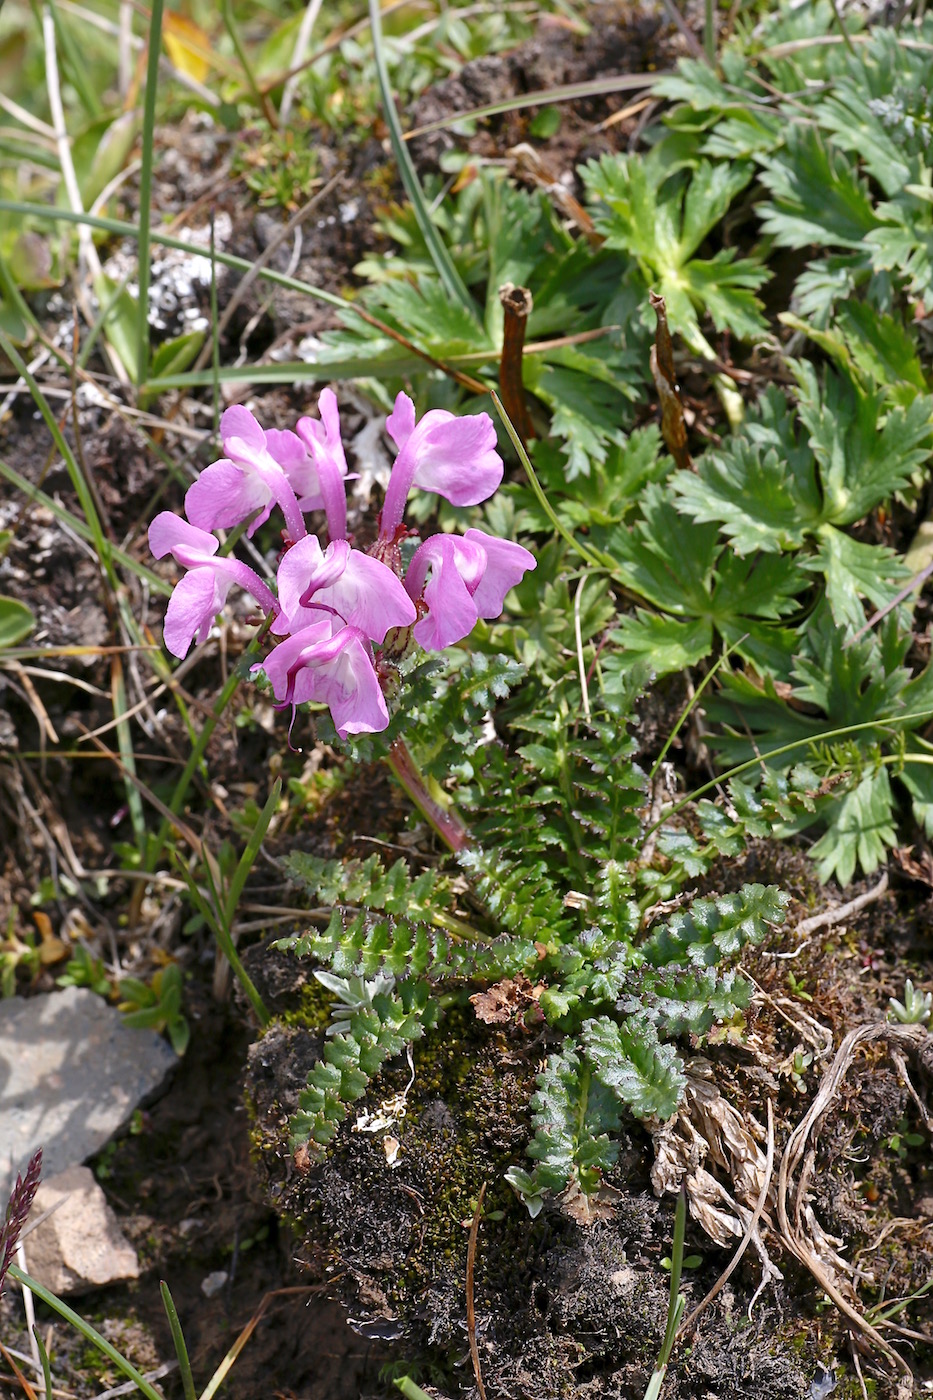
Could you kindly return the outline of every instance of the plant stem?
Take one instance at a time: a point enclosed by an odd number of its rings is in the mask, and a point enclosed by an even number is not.
[[[137,351],[136,380],[138,393],[144,389],[149,368],[149,337],[150,229],[155,116],[164,0],[153,0],[148,40],[148,56],[142,134],[142,165],[140,175],[138,267]]]
[[[429,824],[455,855],[471,844],[471,835],[454,808],[442,806],[428,790],[425,778],[404,741],[399,739],[392,744],[387,759],[390,768],[399,783]]]

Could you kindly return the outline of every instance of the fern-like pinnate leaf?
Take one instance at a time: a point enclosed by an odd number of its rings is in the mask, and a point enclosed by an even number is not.
[[[537,1163],[533,1176],[533,1190],[525,1194],[562,1190],[572,1182],[577,1182],[586,1195],[592,1194],[605,1170],[617,1160],[618,1144],[609,1135],[617,1131],[621,1123],[621,1111],[617,1097],[593,1077],[590,1066],[574,1042],[568,1039],[559,1054],[549,1056],[545,1068],[538,1077],[538,1088],[531,1101],[534,1136],[526,1151]]]
[[[680,1061],[673,1047],[660,1042],[655,1025],[644,1016],[634,1015],[617,1022],[605,1016],[586,1021],[581,1030],[581,1045],[596,1078],[638,1117],[669,1118],[676,1110],[685,1082]]]
[[[744,885],[740,891],[713,899],[696,899],[688,909],[674,911],[643,943],[640,950],[645,960],[656,967],[682,963],[697,967],[714,966],[722,958],[736,955],[747,942],[753,945],[761,942],[770,925],[783,923],[788,897],[774,886]]]
[[[291,1145],[311,1144],[311,1150],[324,1148],[330,1143],[352,1104],[362,1096],[381,1067],[434,1024],[438,1011],[425,983],[406,983],[396,994],[382,978],[376,985],[381,989],[373,991],[364,984],[346,979],[339,983],[339,993],[353,998],[354,1005],[343,1004],[339,1021],[340,1029],[326,1037],[321,1061],[309,1073],[307,1085],[300,1095],[298,1113],[291,1119]],[[338,979],[331,979],[332,991]]]

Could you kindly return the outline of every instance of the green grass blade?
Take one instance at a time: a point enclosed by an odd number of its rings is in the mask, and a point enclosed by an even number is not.
[[[43,1382],[45,1394],[44,1400],[53,1400],[53,1392],[51,1374],[50,1360],[47,1349],[39,1331],[38,1325],[34,1325],[33,1334],[40,1359],[43,1375]]]
[[[148,40],[148,56],[142,134],[142,164],[140,174],[138,266],[138,303],[136,380],[139,393],[145,387],[149,364],[149,305],[152,173],[153,161],[155,117],[164,0],[152,0],[151,15]]]
[[[130,721],[125,713],[128,709],[121,656],[115,654],[112,658],[112,697],[119,752],[125,768],[130,776],[125,779],[125,788],[128,808],[136,844],[139,851],[144,853],[146,842],[146,822],[142,799],[139,789],[132,780],[137,774]]]
[[[166,1281],[160,1281],[160,1291],[171,1332],[183,1386],[185,1400],[197,1400],[195,1387],[187,1348],[177,1311]]]
[[[65,1320],[110,1360],[135,1384],[146,1400],[164,1400],[164,1398],[126,1358],[92,1326],[54,1294],[18,1267],[11,1264],[8,1271],[8,1276],[30,1291],[38,1298]]]
[[[104,216],[28,202],[0,199],[0,212],[18,214],[48,222],[69,222],[139,240],[141,230],[136,224]],[[265,266],[260,271],[259,276],[272,284],[281,286],[342,310],[355,310],[354,304],[351,300]],[[204,247],[155,229],[149,229],[150,241],[164,247],[204,256]],[[252,271],[253,264],[246,259],[228,253],[218,252],[215,259],[223,265],[244,273]]]
[[[224,912],[227,926],[231,927],[247,879],[258,854],[281,795],[282,787],[281,779],[276,779],[266,803],[257,821],[239,861],[225,899]]]
[[[28,386],[34,402],[39,410],[61,455],[82,508],[101,567],[114,589],[117,583],[112,564],[112,547],[104,532],[90,489],[74,453],[64,437],[57,420],[38,383],[10,339],[0,330],[0,347],[11,361],[18,374]]]
[[[99,118],[104,111],[86,75],[86,64],[82,59],[72,33],[64,23],[54,0],[45,0],[53,19],[60,49],[68,66],[68,75],[71,79],[82,104],[91,119]]]
[[[462,305],[478,323],[478,308],[465,286],[431,216],[412,161],[405,143],[395,104],[386,63],[379,0],[369,0],[369,7],[375,63],[381,99],[393,149],[401,178],[434,265],[448,294]]]
[[[600,572],[606,572],[606,565],[567,529],[556,514],[540,484],[528,454],[506,411],[498,395],[491,390],[491,398],[521,463],[536,499],[556,532],[584,561]]]
[[[486,119],[518,110],[628,91],[650,89],[657,80],[668,75],[673,70],[664,70],[647,74],[626,74],[556,86],[550,89],[522,94],[471,109],[467,109],[415,128],[405,134],[405,140],[447,129],[462,121]]]

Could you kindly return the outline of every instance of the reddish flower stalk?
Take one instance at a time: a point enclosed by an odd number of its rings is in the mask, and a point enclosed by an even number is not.
[[[2,1294],[7,1272],[13,1260],[19,1238],[32,1206],[41,1179],[42,1148],[39,1148],[30,1161],[24,1178],[18,1174],[7,1205],[4,1221],[0,1227],[0,1294]]]
[[[442,806],[428,791],[424,777],[404,741],[399,739],[392,744],[387,757],[389,767],[404,790],[430,825],[453,852],[457,854],[471,844],[471,834],[454,808]]]

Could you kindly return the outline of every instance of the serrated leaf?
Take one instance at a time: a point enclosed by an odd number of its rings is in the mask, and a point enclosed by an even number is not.
[[[672,1046],[660,1044],[655,1026],[644,1017],[632,1016],[620,1025],[605,1016],[585,1022],[581,1032],[581,1041],[586,1057],[599,1081],[609,1089],[638,1117],[670,1118],[676,1110],[685,1082],[680,1061]]]
[[[819,533],[819,549],[816,556],[801,561],[802,568],[824,575],[826,595],[834,619],[838,626],[854,632],[864,626],[865,614],[860,599],[867,598],[876,610],[884,607],[896,597],[909,573],[892,549],[859,541],[830,526],[823,526]]]
[[[817,861],[819,877],[824,883],[834,876],[843,887],[850,882],[858,865],[864,873],[870,874],[885,860],[888,850],[897,844],[897,835],[893,822],[893,797],[886,768],[881,767],[866,773],[852,789],[836,799],[829,810],[827,831],[811,849],[811,857]]]
[[[764,936],[769,924],[783,924],[789,897],[775,886],[744,885],[738,892],[715,899],[696,899],[688,910],[676,910],[646,940],[641,949],[646,961],[657,968],[672,963],[686,963],[696,967],[715,966],[721,957],[735,955],[747,943],[757,944]]]
[[[822,248],[827,244],[860,250],[866,237],[878,224],[865,180],[859,178],[855,166],[846,154],[826,143],[815,126],[793,123],[786,129],[784,150],[762,161],[761,182],[771,193],[773,202],[759,206],[764,232],[772,235],[779,245],[801,248],[814,244]]]

